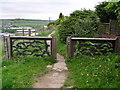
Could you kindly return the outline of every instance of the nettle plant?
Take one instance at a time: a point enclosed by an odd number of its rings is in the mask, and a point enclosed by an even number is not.
[[[93,56],[98,55],[102,55],[106,54],[107,55],[112,53],[113,52],[113,48],[112,44],[108,42],[106,43],[102,43],[98,42],[100,43],[96,42],[93,42],[89,41],[81,42],[77,41],[75,47],[74,45],[75,49],[74,56],[77,56],[82,54],[85,55]]]

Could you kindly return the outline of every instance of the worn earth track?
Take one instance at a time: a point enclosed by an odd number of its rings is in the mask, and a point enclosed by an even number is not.
[[[57,63],[56,63],[52,65],[48,65],[47,68],[49,68],[53,70],[49,72],[43,76],[38,78],[37,82],[33,84],[33,88],[61,88],[63,86],[68,74],[68,70],[66,66],[64,57],[62,55],[58,54],[57,55]],[[54,31],[52,32],[52,33],[48,35],[48,37],[52,37],[50,36],[56,32]]]

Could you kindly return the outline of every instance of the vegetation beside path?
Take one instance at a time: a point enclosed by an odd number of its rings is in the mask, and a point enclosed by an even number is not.
[[[2,74],[3,77],[2,78],[3,88],[32,88],[32,84],[36,81],[35,80],[34,81],[35,77],[41,76],[45,74],[47,72],[46,67],[48,64],[52,64],[57,61],[54,58],[50,57],[41,57],[25,56],[24,57],[22,56],[20,57],[15,57],[10,60],[3,61],[2,66],[2,72],[3,76]]]
[[[14,57],[9,60],[2,60],[2,87],[3,89],[8,88],[32,88],[33,83],[36,81],[35,78],[38,77],[42,76],[48,72],[48,70],[46,68],[47,65],[55,63],[57,60],[55,58],[48,56],[41,57],[27,56],[17,56],[15,57]],[[50,31],[46,32],[46,34],[42,34],[39,36],[46,36],[52,32],[53,31]]]
[[[119,62],[120,58],[120,56],[119,56],[112,54],[111,55],[103,56],[97,56],[93,57],[85,56],[84,55],[76,57],[69,59],[67,59],[66,64],[67,62],[68,69],[70,73],[66,82],[64,86],[66,87],[69,86],[73,86],[75,88],[120,88],[119,73],[119,67],[117,66]]]
[[[66,62],[68,69],[69,74],[67,79],[64,85],[64,87],[68,87],[70,86],[74,88],[120,88],[119,85],[120,84],[119,77],[119,64],[120,56],[113,54],[108,55],[96,56],[92,57],[83,55],[77,57],[69,58],[71,59],[66,58]],[[66,57],[66,44],[60,42],[59,39],[59,35],[57,31],[56,32],[56,33],[51,36],[55,36],[58,37],[57,44],[57,52]]]

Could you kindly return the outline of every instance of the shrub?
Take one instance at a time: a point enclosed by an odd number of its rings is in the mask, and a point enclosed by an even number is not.
[[[77,11],[79,10],[76,11],[71,14],[70,15],[70,16],[65,19],[59,24],[58,28],[59,32],[58,30],[60,40],[61,42],[65,42],[67,37],[95,37],[96,25],[97,16],[96,15],[94,11],[88,10]]]
[[[52,29],[54,27],[55,23],[56,22],[51,22],[47,25],[48,29]]]

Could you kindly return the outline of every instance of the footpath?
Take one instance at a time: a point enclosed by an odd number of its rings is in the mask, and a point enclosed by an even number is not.
[[[66,67],[65,60],[63,56],[57,53],[57,63],[56,63],[52,65],[49,65],[45,68],[51,69],[52,69],[52,70],[43,76],[38,78],[37,82],[33,84],[33,88],[61,88],[63,86],[66,79],[68,75],[68,68]],[[52,33],[48,35],[48,37],[52,37],[50,36],[56,32],[54,31],[52,32]]]

